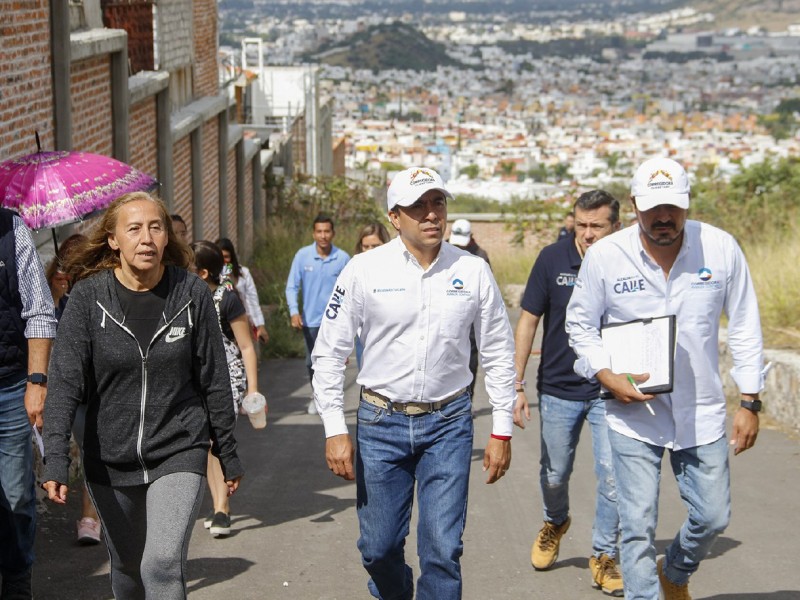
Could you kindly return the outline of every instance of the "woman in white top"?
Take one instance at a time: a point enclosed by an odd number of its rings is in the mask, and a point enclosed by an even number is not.
[[[216,242],[222,251],[226,265],[230,263],[231,269],[230,276],[245,306],[246,311],[254,331],[254,335],[260,342],[268,343],[269,336],[265,326],[265,322],[261,308],[255,283],[249,270],[240,264],[232,241],[227,238],[220,238]]]

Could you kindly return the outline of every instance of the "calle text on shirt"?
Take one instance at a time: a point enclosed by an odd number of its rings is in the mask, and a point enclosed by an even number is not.
[[[339,309],[340,308],[346,293],[345,289],[337,284],[334,290],[327,308],[325,314],[328,319],[333,320],[337,318]]]
[[[645,279],[638,275],[633,276],[627,276],[618,278],[613,287],[615,293],[620,294],[638,292],[645,290]]]

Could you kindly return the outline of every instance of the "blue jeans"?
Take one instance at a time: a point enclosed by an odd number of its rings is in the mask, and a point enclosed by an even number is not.
[[[560,525],[566,520],[569,514],[569,480],[573,470],[575,453],[584,421],[588,421],[591,427],[595,474],[597,479],[595,505],[595,514],[592,538],[592,550],[595,557],[605,554],[616,558],[617,550],[616,546],[619,529],[615,481],[608,438],[608,428],[605,417],[605,401],[598,398],[585,401],[572,401],[541,393],[540,400],[541,448],[540,471],[540,483],[542,492],[545,521]]]
[[[303,326],[302,330],[306,349],[306,365],[310,380],[313,384],[313,375],[312,358],[311,360],[312,353],[320,327],[311,327]]]
[[[404,546],[409,530],[415,483],[417,487],[419,521],[417,535],[421,574],[417,582],[417,600],[453,600],[461,598],[462,586],[460,559],[463,552],[462,537],[466,520],[468,487],[473,435],[470,395],[466,393],[433,413],[411,416],[378,408],[362,400],[358,410],[356,469],[358,515],[361,535],[358,544],[364,566],[371,578],[367,586],[373,596],[383,600],[410,599],[415,595],[412,571],[405,561]]]
[[[24,397],[27,384],[24,375],[22,380],[0,389],[0,572],[5,577],[24,573],[34,562],[34,542],[36,509],[35,484],[33,469],[32,430],[24,404]]]
[[[655,534],[658,517],[658,502],[661,464],[665,448],[640,441],[609,430],[616,477],[621,530],[621,561],[626,600],[657,600],[659,587],[656,566]],[[666,551],[665,562],[665,574],[670,581],[679,585],[685,584],[708,553],[717,537],[725,530],[730,518],[730,489],[727,439],[723,437],[712,443],[692,448],[670,451],[670,461],[682,499],[688,510],[687,518]]]

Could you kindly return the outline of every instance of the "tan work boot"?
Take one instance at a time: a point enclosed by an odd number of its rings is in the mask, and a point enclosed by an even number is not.
[[[663,600],[692,600],[688,588],[688,583],[681,585],[676,584],[670,581],[666,576],[664,572],[664,566],[665,558],[661,557],[657,562],[657,569],[660,585],[660,598]]]
[[[599,558],[592,556],[589,560],[589,565],[595,587],[602,590],[605,594],[617,597],[623,597],[623,579],[614,559],[605,554],[601,554]]]
[[[558,558],[560,539],[568,530],[572,519],[569,517],[560,525],[555,525],[545,521],[543,527],[539,532],[531,550],[531,562],[533,567],[538,570],[545,570],[550,568]]]

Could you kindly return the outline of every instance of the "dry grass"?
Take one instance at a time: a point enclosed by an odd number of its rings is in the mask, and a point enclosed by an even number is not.
[[[800,239],[795,235],[788,235],[750,246],[746,253],[758,298],[766,346],[773,348],[800,348],[800,271],[797,262],[800,251]]]
[[[525,285],[533,265],[541,248],[523,248],[510,245],[500,249],[493,249],[490,255],[491,264],[494,276],[501,288],[507,285]]]

